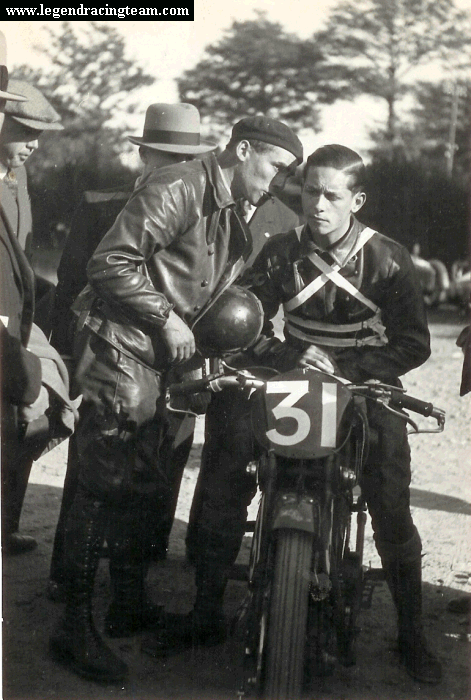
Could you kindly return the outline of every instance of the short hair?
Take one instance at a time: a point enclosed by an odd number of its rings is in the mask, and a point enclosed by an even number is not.
[[[272,144],[258,140],[254,139],[243,139],[239,137],[231,137],[231,138],[227,145],[228,150],[234,149],[241,140],[247,140],[255,152],[259,154],[267,153],[273,150],[276,146]]]
[[[345,146],[337,144],[331,144],[321,147],[312,153],[307,159],[303,175],[305,181],[310,167],[331,167],[345,173],[351,178],[349,188],[352,192],[363,190],[365,183],[366,169],[363,161],[359,154]]]

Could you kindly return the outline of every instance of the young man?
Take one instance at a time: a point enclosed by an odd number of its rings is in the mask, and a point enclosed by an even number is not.
[[[396,242],[360,223],[355,216],[364,204],[364,165],[359,155],[344,146],[330,145],[318,149],[308,159],[305,167],[302,201],[306,224],[291,232],[274,237],[268,241],[252,269],[252,289],[261,300],[268,318],[272,318],[283,303],[285,314],[284,342],[274,339],[261,340],[247,357],[247,364],[266,364],[283,371],[299,366],[311,365],[354,382],[376,379],[400,387],[398,377],[426,361],[430,354],[429,335],[420,287],[408,251]],[[377,547],[398,614],[400,651],[410,676],[421,682],[440,682],[441,664],[427,651],[421,627],[421,541],[410,512],[410,455],[405,422],[384,408],[373,404],[368,406],[369,425],[378,433],[378,440],[372,444],[363,476],[362,488],[367,500]],[[220,533],[238,533],[239,543],[243,533],[244,513],[256,486],[245,475],[245,467],[251,458],[249,441],[244,437],[250,433],[249,414],[234,403],[227,414],[219,413],[219,431],[214,431],[205,456],[211,467],[207,472],[201,517],[207,527],[200,544],[209,543],[200,555],[212,569],[212,576],[197,577],[197,594],[213,617],[221,614],[226,571],[238,552],[236,537],[229,543]],[[174,634],[174,639],[161,639],[160,649],[185,646],[183,635]],[[222,488],[227,491],[223,509]]]
[[[422,364],[430,355],[430,342],[421,289],[408,252],[398,243],[364,226],[354,216],[365,203],[363,162],[357,154],[343,146],[329,145],[315,151],[306,162],[302,199],[306,223],[304,228],[270,242],[261,257],[258,271],[264,280],[255,288],[270,316],[282,302],[286,312],[286,354],[281,363],[293,360],[298,365],[311,365],[354,381],[377,379],[400,387],[399,376]],[[378,432],[379,440],[373,444],[364,470],[362,488],[367,500],[377,547],[398,614],[399,650],[411,677],[422,682],[440,682],[441,664],[427,651],[421,625],[421,541],[410,512],[410,455],[405,422],[382,407],[368,405],[368,416],[371,427]]]
[[[195,340],[190,327],[243,270],[253,248],[249,231],[234,209],[235,200],[245,198],[255,207],[267,196],[273,179],[282,179],[302,158],[302,145],[292,131],[280,122],[262,117],[243,119],[233,129],[231,141],[223,153],[148,173],[94,253],[88,267],[89,286],[76,302],[79,340],[83,349],[78,361],[76,379],[84,398],[77,439],[80,464],[79,487],[66,524],[66,551],[69,579],[64,623],[51,640],[51,651],[80,675],[103,681],[121,680],[127,671],[125,664],[112,653],[94,629],[90,613],[94,578],[105,531],[110,550],[110,568],[114,597],[107,619],[108,626],[121,617],[140,611],[143,627],[150,617],[144,591],[147,552],[146,501],[169,483],[158,463],[158,454],[168,426],[163,403],[168,370],[191,359],[195,352]],[[193,121],[179,137],[181,144],[199,147],[199,116],[195,107]]]

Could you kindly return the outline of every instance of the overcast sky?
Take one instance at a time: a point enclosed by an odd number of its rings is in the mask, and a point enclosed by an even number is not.
[[[136,128],[141,129],[146,106],[153,102],[178,101],[175,80],[185,69],[193,67],[201,57],[205,47],[220,38],[223,32],[235,20],[255,19],[254,9],[266,10],[268,19],[280,22],[286,30],[305,37],[320,29],[327,18],[332,7],[337,4],[337,0],[315,0],[311,3],[301,0],[208,0],[195,0],[195,18],[194,22],[148,21],[111,21],[102,23],[114,26],[126,39],[129,55],[137,59],[157,80],[153,86],[140,92],[138,98],[142,105],[142,114],[136,117]],[[367,129],[381,124],[386,115],[385,107],[374,100],[362,99],[353,104],[343,102],[322,109],[322,128],[320,133],[300,135],[307,149],[329,142],[340,142],[362,152],[368,146]],[[7,21],[2,23],[1,28],[7,38],[9,69],[13,74],[15,64],[25,63],[34,67],[47,65],[47,60],[33,47],[46,45],[47,35],[44,29],[47,25],[53,29],[61,20],[51,21]],[[471,10],[471,0],[455,0],[457,6]],[[84,21],[70,22],[79,26],[86,25]]]

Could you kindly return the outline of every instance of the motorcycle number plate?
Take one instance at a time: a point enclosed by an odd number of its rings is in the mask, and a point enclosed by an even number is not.
[[[337,447],[339,426],[346,408],[351,399],[351,394],[340,381],[330,375],[310,370],[298,369],[285,374],[268,381],[263,392],[263,401],[257,400],[253,415],[253,426],[257,439],[283,456],[297,458],[317,458],[330,453]]]

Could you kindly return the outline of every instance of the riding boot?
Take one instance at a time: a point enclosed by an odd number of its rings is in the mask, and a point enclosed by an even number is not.
[[[110,637],[127,637],[138,633],[147,628],[157,625],[161,621],[163,607],[151,603],[148,598],[145,585],[145,575],[148,567],[136,566],[114,566],[110,562],[110,573],[112,593],[113,597],[105,618],[105,632]]]
[[[147,508],[135,508],[122,513],[120,517],[113,517],[107,535],[110,552],[110,562],[109,566],[112,594],[112,600],[105,619],[105,631],[109,637],[124,637],[131,636],[159,623],[162,615],[162,606],[153,605],[148,599],[145,583],[151,556],[150,538],[153,531],[148,526],[147,517]]]
[[[188,615],[174,615],[166,614],[163,619],[161,629],[154,635],[143,641],[142,650],[153,656],[165,656],[171,653],[177,653],[187,648],[198,646],[211,646],[223,643],[227,635],[226,623],[223,611],[223,599],[228,580],[228,573],[237,556],[242,538],[212,532],[201,528],[198,532],[197,553],[195,580],[197,590],[194,608]]]
[[[95,576],[99,561],[109,513],[102,503],[98,501],[90,494],[79,487],[68,516],[65,534],[67,572],[65,613],[59,627],[50,639],[50,650],[55,659],[64,664],[79,675],[91,680],[102,682],[117,682],[123,680],[128,670],[126,664],[113,653],[105,644],[98,633],[93,622],[92,601]]]
[[[421,568],[421,547],[420,538],[416,530],[412,539],[402,545],[393,545],[389,543],[377,543],[382,562],[386,580],[391,592],[398,616],[398,642],[399,652],[409,674],[416,681],[427,683],[437,683],[441,682],[442,672],[441,665],[437,658],[428,650],[422,627],[422,591]]]
[[[69,511],[73,502],[75,494],[77,490],[79,481],[79,460],[75,433],[69,440],[69,444],[66,473],[63,488],[60,512],[55,534],[51,559],[49,579],[47,587],[47,596],[49,600],[60,603],[65,602],[66,590],[66,581],[67,577],[65,569],[65,530]]]

